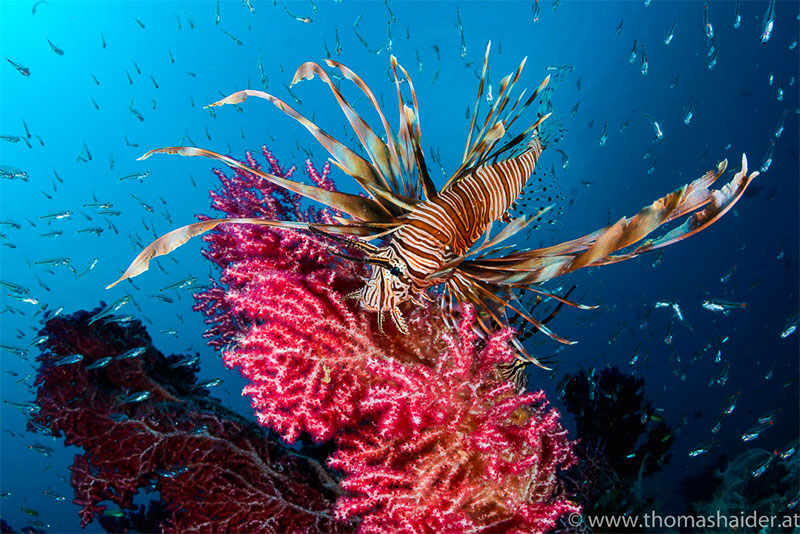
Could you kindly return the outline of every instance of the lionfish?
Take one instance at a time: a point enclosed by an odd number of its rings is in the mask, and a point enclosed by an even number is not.
[[[169,253],[191,238],[222,224],[252,224],[305,230],[362,254],[358,257],[336,254],[372,265],[371,276],[361,289],[344,297],[356,299],[363,308],[375,313],[382,333],[384,312],[388,312],[399,331],[408,333],[400,306],[408,300],[420,306],[435,287],[446,317],[452,321],[462,305],[471,304],[476,308],[478,325],[484,336],[523,319],[529,329],[565,344],[575,343],[555,334],[546,324],[564,304],[582,309],[592,309],[539,287],[540,283],[582,268],[611,264],[676,243],[708,227],[734,206],[758,171],[748,175],[745,154],[740,171],[720,191],[708,188],[726,170],[727,160],[698,179],[653,202],[634,215],[578,239],[545,248],[509,251],[500,244],[529,226],[550,208],[544,208],[531,217],[509,218],[509,212],[527,184],[543,148],[539,127],[551,114],[539,115],[534,123],[512,137],[509,130],[550,81],[549,75],[524,102],[524,90],[509,108],[512,93],[527,59],[512,73],[502,78],[497,95],[478,130],[475,119],[485,90],[490,43],[486,52],[462,162],[442,188],[437,189],[429,175],[422,148],[417,97],[409,75],[392,55],[391,60],[400,111],[399,133],[393,132],[374,95],[364,81],[345,65],[329,59],[325,63],[357,86],[376,109],[386,136],[384,141],[349,104],[323,67],[308,61],[297,69],[291,85],[317,76],[328,85],[370,159],[361,157],[280,99],[263,91],[241,90],[206,107],[241,103],[251,96],[267,100],[304,126],[328,151],[337,167],[355,179],[370,197],[322,189],[257,170],[224,155],[194,147],[168,147],[151,150],[139,159],[162,153],[212,158],[349,215],[335,218],[336,225],[246,218],[211,219],[181,227],[157,239],[139,254],[116,283],[146,271],[152,258]],[[538,321],[522,300],[524,290],[560,303],[548,318]],[[517,336],[512,339],[518,354],[505,370],[518,379],[526,365],[532,363],[547,369],[543,362],[529,354]],[[658,227],[690,213],[685,222],[658,238],[640,242]],[[398,67],[410,91],[414,109],[404,102]],[[498,220],[508,223],[498,234],[490,238],[491,225]],[[477,240],[486,233],[484,241],[476,247]]]

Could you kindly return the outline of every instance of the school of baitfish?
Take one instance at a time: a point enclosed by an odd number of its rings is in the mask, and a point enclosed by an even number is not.
[[[10,249],[18,248],[12,235],[25,224],[39,232],[40,238],[63,239],[71,233],[99,236],[105,232],[120,233],[118,218],[131,215],[115,207],[115,199],[99,199],[94,195],[86,202],[70,209],[44,210],[24,219],[24,223],[8,218],[0,219],[0,244]],[[729,314],[746,313],[747,303],[709,295],[688,303],[665,299],[649,306],[638,326],[642,330],[649,328],[651,312],[671,314],[663,342],[672,349],[673,323],[692,329],[684,315],[687,306],[703,309],[724,320]],[[54,307],[45,302],[41,292],[10,280],[0,279],[4,300],[0,314],[28,316],[36,320],[54,317],[64,312],[64,306]],[[85,264],[74,264],[72,258],[41,256],[27,260],[42,291],[49,292],[50,288],[38,275],[63,273],[79,278],[91,273],[102,258],[97,256]],[[709,388],[725,386],[731,364],[723,359],[723,348],[729,337],[710,339],[689,358],[692,363],[711,353],[720,370],[708,383]],[[361,31],[361,14],[354,20],[351,31],[369,54],[391,53],[394,45],[392,29],[397,21],[389,3],[385,1],[387,24],[384,42],[370,44]],[[138,317],[130,309],[130,305],[142,311],[132,295],[127,293],[98,312],[90,321],[125,323]],[[737,394],[726,396],[719,414],[710,430],[713,437],[691,449],[689,457],[700,456],[721,445],[717,437],[725,419],[734,412],[741,397]],[[148,297],[170,305],[180,298],[181,293],[206,288],[194,274],[167,285]],[[659,119],[645,112],[634,112],[617,128],[620,134],[639,116],[652,128],[652,142],[643,159],[654,158],[647,172],[653,175],[657,162],[652,149],[666,136]],[[17,329],[18,344],[3,340],[0,351],[26,361],[47,338],[41,335],[29,342],[30,333]],[[718,63],[720,50],[708,5],[704,5],[699,25],[706,37],[707,68],[712,71]],[[758,169],[764,174],[774,162],[775,147],[784,132],[787,116],[797,116],[799,109],[786,107],[781,114]],[[774,427],[782,409],[774,409],[755,418],[752,426],[741,434],[741,442],[751,443]],[[46,146],[45,140],[22,119],[20,133],[1,132],[0,143]],[[796,439],[771,455],[751,472],[753,478],[761,477],[775,462],[789,460],[796,452],[799,443]],[[157,214],[169,224],[173,223],[166,198],[158,197],[158,202],[128,193],[147,214]],[[775,0],[769,0],[760,21],[760,41],[765,44],[772,38],[775,25]],[[628,60],[631,65],[639,59],[638,69],[642,76],[652,75],[653,66],[649,63],[644,44],[634,39]],[[296,5],[282,8],[287,17],[304,24],[312,24],[319,10],[311,0],[309,13],[301,13]],[[793,313],[780,325],[776,325],[774,336],[784,339],[794,336],[800,323],[800,313]],[[140,346],[118,355],[110,355],[94,362],[87,370],[101,369],[114,360],[140,357],[146,349]],[[797,79],[780,80],[770,72],[764,83],[771,87],[778,102],[784,102],[785,86],[794,87]],[[460,9],[455,7],[455,24],[460,44],[460,57],[468,68],[474,65],[467,58],[467,45]],[[31,182],[29,172],[4,163],[0,168],[0,180]],[[25,65],[24,58],[6,56],[7,68],[35,81],[37,72]],[[121,183],[140,183],[153,177],[150,170],[117,173],[114,178]],[[686,24],[674,20],[665,25],[664,46],[672,46]],[[342,53],[344,28],[335,28],[332,51],[323,43],[327,58]],[[26,415],[37,413],[38,405],[4,398],[3,403]],[[50,189],[40,189],[39,193],[50,202],[64,181],[54,168]],[[45,529],[50,527],[33,508],[19,507],[33,527]],[[502,98],[504,86],[494,95],[492,84],[487,79],[486,92],[478,96],[496,107]],[[438,83],[441,68],[432,72],[424,68],[420,53],[416,51],[416,74],[428,73],[431,85]],[[151,392],[136,391],[116,400],[121,405],[145,401]],[[685,106],[681,121],[688,126],[700,109],[700,103],[692,101]],[[627,363],[633,369],[649,357],[649,349],[643,353],[640,342]],[[46,38],[47,45],[54,55],[69,60],[69,48]],[[26,447],[48,459],[54,451],[53,447],[34,441]],[[260,49],[256,69],[265,90],[269,87],[269,80]],[[124,71],[128,84],[134,85],[134,76],[144,75],[133,59]],[[127,110],[140,122],[145,122],[145,108],[130,100]],[[81,365],[83,354],[71,354],[56,362],[58,366]],[[739,0],[731,4],[735,30],[743,25]],[[5,370],[21,384],[31,390],[32,372],[22,377],[17,371]],[[85,142],[75,161],[86,163],[93,160],[91,148]],[[607,147],[610,133],[607,119],[598,140],[599,147]],[[537,23],[542,15],[539,0],[531,2],[532,22]],[[134,231],[128,234],[133,248],[143,249],[145,241]],[[430,160],[446,176],[440,154],[432,147]],[[551,147],[560,157],[562,170],[569,169],[569,158],[562,149]],[[734,266],[720,275],[720,283],[725,284],[738,274]],[[190,356],[172,365],[176,367],[196,365],[199,356]],[[49,2],[41,0],[32,4],[31,16],[49,7]],[[209,388],[221,385],[222,379],[211,377],[196,386]],[[612,346],[630,327],[622,326],[612,334],[608,342]],[[181,474],[181,467],[156,473],[160,477],[175,478]],[[47,488],[42,492],[55,501],[66,501],[66,497]],[[220,31],[239,46],[245,46],[241,39],[221,27]],[[282,87],[297,105],[303,103],[288,84]],[[213,24],[218,28],[221,20],[220,4],[217,0]],[[761,379],[768,382],[773,379],[774,361]],[[567,66],[550,68],[556,76],[573,69]],[[177,328],[160,329],[161,335],[178,336]],[[6,428],[2,431],[12,437],[26,437],[23,433]],[[124,138],[126,147],[140,147],[125,132]],[[103,76],[90,73],[91,82],[100,87]],[[797,47],[798,36],[797,31],[787,46],[790,51]],[[106,35],[99,32],[99,47],[107,49]],[[143,221],[146,231],[156,234],[153,222]],[[123,515],[119,510],[107,510],[105,516],[116,517]],[[310,156],[313,149],[298,144],[297,149]],[[477,104],[471,110],[467,105],[466,117],[477,115]],[[149,84],[158,89],[158,79],[148,74]],[[116,164],[112,153],[109,159],[109,169],[113,174]],[[249,0],[243,0],[244,7],[252,13],[255,9]],[[433,44],[437,62],[441,59],[440,46]],[[655,268],[662,261],[660,251],[651,264]],[[190,15],[184,20],[192,30],[196,26]],[[0,500],[11,499],[11,492],[1,491]],[[576,117],[581,103],[577,101],[570,115]],[[623,33],[624,24],[621,20],[616,28],[617,36]],[[669,86],[674,89],[681,79],[678,74]],[[135,23],[144,31],[147,24],[136,18]],[[762,282],[759,277],[748,289],[752,291]],[[100,111],[99,103],[90,96],[92,106]],[[182,18],[177,15],[177,29],[182,30]],[[188,130],[183,139],[194,145]],[[170,62],[176,64],[172,51],[167,50]],[[156,110],[157,102],[153,99],[147,107]],[[71,230],[64,224],[80,220]],[[204,135],[210,142],[211,138],[207,124]],[[187,77],[197,77],[195,71],[186,71]],[[47,428],[38,428],[41,435],[48,435]],[[779,260],[784,256],[781,249],[776,255]],[[594,182],[581,180],[589,188]],[[184,318],[178,313],[175,317],[182,323]],[[31,331],[38,331],[38,325],[32,324]],[[649,417],[656,419],[659,415],[654,411]],[[553,11],[560,5],[557,0],[553,4]],[[558,288],[549,297],[557,298]]]

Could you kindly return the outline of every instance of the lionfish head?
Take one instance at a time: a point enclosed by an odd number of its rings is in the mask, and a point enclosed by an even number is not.
[[[408,330],[398,305],[413,298],[412,284],[407,275],[407,265],[391,247],[382,247],[368,257],[365,262],[372,265],[372,272],[364,287],[345,298],[355,298],[365,310],[378,313],[378,323],[379,329],[383,334],[383,312],[389,312],[395,324],[402,333],[407,334]]]

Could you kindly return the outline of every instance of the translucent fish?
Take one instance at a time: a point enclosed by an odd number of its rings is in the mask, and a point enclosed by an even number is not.
[[[731,310],[738,309],[742,309],[746,308],[746,302],[734,302],[717,299],[707,299],[702,302],[702,307],[708,311],[717,312],[722,312],[726,314]]]
[[[641,45],[641,74],[643,75],[647,75],[648,73],[648,62],[644,47],[644,45]]]
[[[119,181],[132,180],[137,180],[141,182],[145,179],[151,176],[151,171],[146,171],[142,173],[135,173],[127,175],[123,177],[119,178]]]
[[[34,262],[35,266],[36,265],[59,266],[64,265],[70,266],[72,259],[64,257],[59,257],[57,258],[52,258],[41,260]]]
[[[768,369],[766,374],[765,375],[764,379],[765,381],[769,380],[773,377],[775,366],[775,362],[773,362]]]
[[[800,38],[800,31],[796,31],[793,38],[789,45],[788,50],[792,50],[797,47],[798,41]]]
[[[122,354],[116,357],[117,360],[130,359],[135,358],[141,355],[146,351],[146,347],[137,347],[128,350]]]
[[[794,333],[797,329],[800,322],[800,314],[794,313],[788,320],[784,328],[780,333],[780,337],[784,339],[787,338]]]
[[[772,454],[765,460],[756,466],[751,472],[751,477],[758,478],[764,474],[771,464],[776,455]]]
[[[680,76],[679,73],[671,83],[670,85],[670,89],[675,89],[679,82]]]
[[[538,1],[539,0],[534,0],[532,7],[532,22],[536,23],[539,21],[540,15],[540,7]]]
[[[743,433],[741,437],[742,441],[747,442],[751,441],[759,437],[764,431],[773,426],[772,422],[764,424],[759,424],[749,429]]]
[[[0,165],[0,178],[5,178],[9,180],[21,180],[24,182],[28,182],[28,173],[22,169],[18,169],[9,165]]]
[[[129,323],[135,320],[135,316],[129,314],[127,315],[112,315],[107,318],[103,323],[109,324],[113,323],[118,324],[124,324]]]
[[[787,112],[788,111],[784,110],[779,120],[779,122],[776,128],[774,135],[775,139],[780,138],[784,130],[784,125]]]
[[[640,341],[633,353],[629,361],[629,365],[632,366],[636,364],[639,358],[639,350],[641,346],[641,342]]]
[[[770,144],[768,149],[764,156],[760,169],[761,174],[766,173],[773,161],[773,157],[775,145],[775,141],[770,139]]]
[[[66,501],[66,497],[51,490],[43,490],[43,493],[48,496],[55,500],[55,501],[62,502]]]
[[[145,401],[151,397],[151,391],[141,391],[139,392],[135,392],[126,396],[122,396],[119,398],[120,404],[126,404]]]
[[[649,175],[653,175],[655,171],[658,159],[657,157],[652,163],[650,167],[648,168],[647,173]]]
[[[132,297],[125,295],[113,303],[107,306],[99,312],[92,317],[88,324],[90,325],[97,321],[102,319],[111,315],[125,305],[132,301]]]
[[[112,361],[113,357],[107,356],[97,360],[91,364],[86,367],[86,370],[98,369],[106,366]]]
[[[714,423],[710,430],[711,434],[717,434],[721,428],[722,422],[724,417],[724,413],[721,413],[717,418]]]
[[[707,39],[711,40],[714,36],[714,31],[713,26],[710,20],[708,9],[708,3],[704,4],[703,23],[704,32]]]
[[[33,445],[29,445],[28,448],[37,452],[44,455],[45,457],[49,457],[54,451],[54,449],[50,447],[42,445],[38,443],[34,443]]]
[[[64,56],[64,51],[53,43],[48,39],[47,40],[48,42],[52,51],[56,54],[60,56]]]
[[[198,282],[197,278],[191,275],[190,277],[164,287],[160,289],[161,292],[169,290],[175,290],[187,288],[192,286]]]
[[[623,30],[623,26],[624,20],[621,20],[616,30],[616,34],[619,35],[621,34]]]
[[[673,39],[675,30],[677,25],[677,20],[674,20],[666,37],[664,41],[664,45],[669,45]]]
[[[3,400],[3,403],[13,407],[22,413],[31,414],[38,414],[41,412],[41,408],[38,404],[30,402],[18,402]]]
[[[708,452],[712,449],[719,445],[719,441],[712,439],[704,442],[688,453],[688,457],[695,457],[704,454]]]
[[[684,120],[684,124],[688,125],[691,121],[693,117],[695,104],[696,103],[692,102],[689,107],[686,113]]]
[[[0,350],[3,350],[24,358],[28,356],[29,352],[27,349],[13,346],[0,344]]]
[[[36,338],[28,345],[29,347],[33,346],[37,346],[42,344],[49,340],[49,335],[41,335]]]
[[[82,354],[77,353],[75,354],[68,355],[56,361],[52,364],[57,367],[60,366],[72,364],[82,361],[84,357]]]
[[[714,50],[713,54],[712,54],[709,62],[708,67],[709,70],[713,70],[713,69],[717,63],[718,55],[718,50]]]
[[[677,302],[673,302],[672,304],[672,308],[674,312],[676,317],[683,323],[684,319],[680,306]]]
[[[734,20],[734,29],[739,29],[741,25],[740,0],[736,0],[736,4]]]
[[[8,58],[6,58],[8,62],[9,63],[21,74],[26,77],[30,76],[30,69],[19,63],[15,62]]]
[[[724,386],[726,384],[729,374],[730,367],[730,363],[726,363],[717,375],[709,382],[709,387],[715,384],[720,386]]]
[[[144,118],[141,113],[138,112],[133,106],[133,101],[132,99],[130,105],[128,105],[128,111],[130,111],[133,115],[135,117],[140,120],[138,121],[140,122],[144,122]]]
[[[629,61],[630,64],[633,64],[636,58],[637,52],[637,40],[634,40],[634,41]]]
[[[784,461],[789,460],[796,452],[798,448],[798,440],[794,440],[782,450],[779,454],[779,458]]]
[[[200,357],[196,355],[194,356],[190,356],[182,359],[174,363],[169,366],[171,368],[176,368],[194,365],[199,361]]]
[[[769,0],[767,8],[763,18],[763,22],[761,38],[761,43],[766,43],[770,38],[774,27],[775,7],[775,0]]]
[[[778,409],[771,410],[765,413],[758,417],[757,421],[761,424],[765,424],[772,423],[776,417],[782,410],[781,408],[776,408]]]
[[[737,269],[737,265],[735,265],[729,269],[721,276],[720,281],[722,283],[727,283],[731,278]]]
[[[0,280],[0,285],[10,290],[15,293],[20,294],[26,294],[31,293],[29,289],[23,286],[8,281]]]
[[[656,136],[656,140],[661,140],[663,137],[663,132],[661,129],[660,125],[656,119],[650,115],[646,113],[641,114],[650,121],[653,127]]]
[[[215,378],[213,379],[212,379],[197,383],[195,387],[198,388],[209,388],[217,386],[221,384],[222,384],[223,380],[219,378]]]
[[[603,130],[599,141],[599,145],[600,147],[604,147],[606,146],[607,138],[607,133],[608,121],[605,121]]]
[[[664,343],[668,345],[671,345],[673,340],[673,334],[671,326],[671,323],[668,323],[667,333],[666,334],[664,339]]]

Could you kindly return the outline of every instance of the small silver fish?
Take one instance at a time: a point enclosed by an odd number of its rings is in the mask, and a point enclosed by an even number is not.
[[[151,391],[141,391],[139,392],[135,392],[127,396],[123,396],[119,399],[121,404],[126,404],[145,401],[151,397]]]
[[[766,43],[770,38],[774,27],[775,9],[775,0],[769,0],[768,6],[763,18],[763,27],[761,37],[761,42]]]
[[[704,442],[688,453],[689,457],[695,457],[704,454],[719,445],[719,441],[712,439]]]
[[[223,381],[223,380],[219,378],[214,378],[216,379],[212,379],[197,383],[195,387],[198,388],[209,388],[214,387],[220,385]]]
[[[119,298],[118,300],[104,308],[99,312],[92,317],[88,324],[90,325],[97,321],[102,319],[111,315],[125,305],[132,301],[132,297],[128,295]]]
[[[169,366],[171,368],[176,368],[188,366],[192,366],[200,360],[199,356],[195,355],[196,356],[190,356],[182,359],[174,363]]]
[[[54,362],[55,367],[72,364],[82,361],[85,357],[81,354],[78,353],[74,354],[68,355]]]
[[[759,437],[764,431],[773,426],[774,422],[770,422],[765,424],[759,424],[749,429],[743,433],[741,437],[742,441],[747,442],[751,441]]]
[[[677,25],[678,20],[674,20],[666,37],[664,41],[664,45],[669,45],[673,39],[675,30]]]
[[[107,356],[97,360],[90,365],[86,366],[86,370],[98,369],[106,366],[112,361],[113,357]]]
[[[146,347],[137,347],[128,350],[115,358],[118,360],[135,358],[141,355],[147,350]]]
[[[713,26],[710,20],[708,9],[708,3],[704,4],[703,26],[705,35],[708,40],[713,39],[714,35],[714,31]]]

